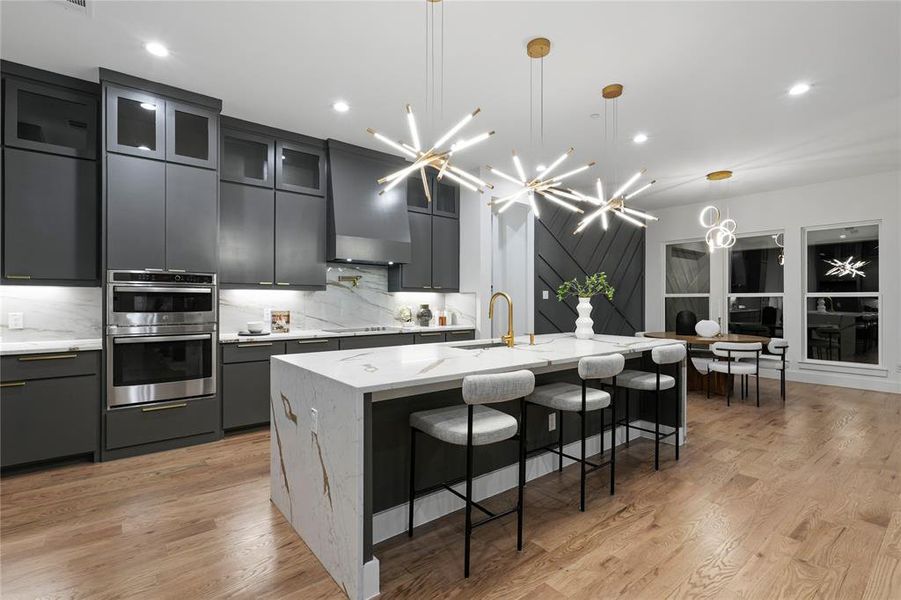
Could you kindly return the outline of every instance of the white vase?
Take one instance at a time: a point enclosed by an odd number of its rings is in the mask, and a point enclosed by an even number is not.
[[[593,321],[590,316],[592,309],[590,298],[584,297],[580,297],[577,307],[577,311],[579,316],[576,320],[575,338],[580,339],[590,339],[594,336],[593,325]]]

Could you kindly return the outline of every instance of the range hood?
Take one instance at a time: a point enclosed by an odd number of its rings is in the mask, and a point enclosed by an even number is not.
[[[402,184],[379,196],[382,186],[377,183],[378,179],[409,164],[402,158],[328,139],[329,163],[328,192],[328,260],[333,261],[348,261],[381,265],[407,263],[411,261],[411,242],[406,200],[406,186]]]

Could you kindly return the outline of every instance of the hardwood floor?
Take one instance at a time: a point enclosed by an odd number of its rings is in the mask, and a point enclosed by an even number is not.
[[[606,495],[606,471],[590,475],[587,513],[578,513],[578,471],[572,467],[529,484],[526,495],[526,545],[521,555],[515,552],[515,518],[481,527],[473,536],[473,577],[462,579],[462,514],[456,513],[418,530],[414,539],[396,538],[378,546],[384,597],[533,598],[901,598],[901,395],[789,383],[789,401],[783,409],[774,382],[764,381],[760,410],[749,400],[727,408],[723,399],[690,396],[690,440],[677,464],[666,446],[660,472],[653,472],[650,442],[642,441],[617,454],[617,495]],[[0,594],[4,598],[340,598],[340,590],[268,501],[268,430],[233,436],[217,443],[100,464],[80,463],[38,472],[8,475],[0,480]],[[513,499],[507,494],[489,502],[499,507]]]

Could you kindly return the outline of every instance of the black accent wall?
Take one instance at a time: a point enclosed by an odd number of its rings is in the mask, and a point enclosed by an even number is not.
[[[603,231],[599,222],[593,223],[582,234],[572,235],[583,215],[545,203],[535,226],[535,332],[539,334],[574,331],[577,299],[573,298],[561,303],[556,300],[556,289],[563,281],[603,271],[616,292],[612,302],[603,297],[594,297],[592,316],[595,332],[619,335],[631,335],[644,329],[644,266],[645,238],[644,229],[611,217],[608,231]],[[547,300],[542,299],[542,291],[550,292]]]

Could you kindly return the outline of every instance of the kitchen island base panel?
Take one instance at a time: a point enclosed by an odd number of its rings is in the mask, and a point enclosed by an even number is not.
[[[270,390],[271,430],[270,496],[272,501],[347,595],[353,599],[370,598],[374,593],[364,585],[364,580],[378,582],[378,562],[364,561],[364,433],[365,405],[363,394],[349,386],[333,380],[320,377],[282,361],[272,361]]]

